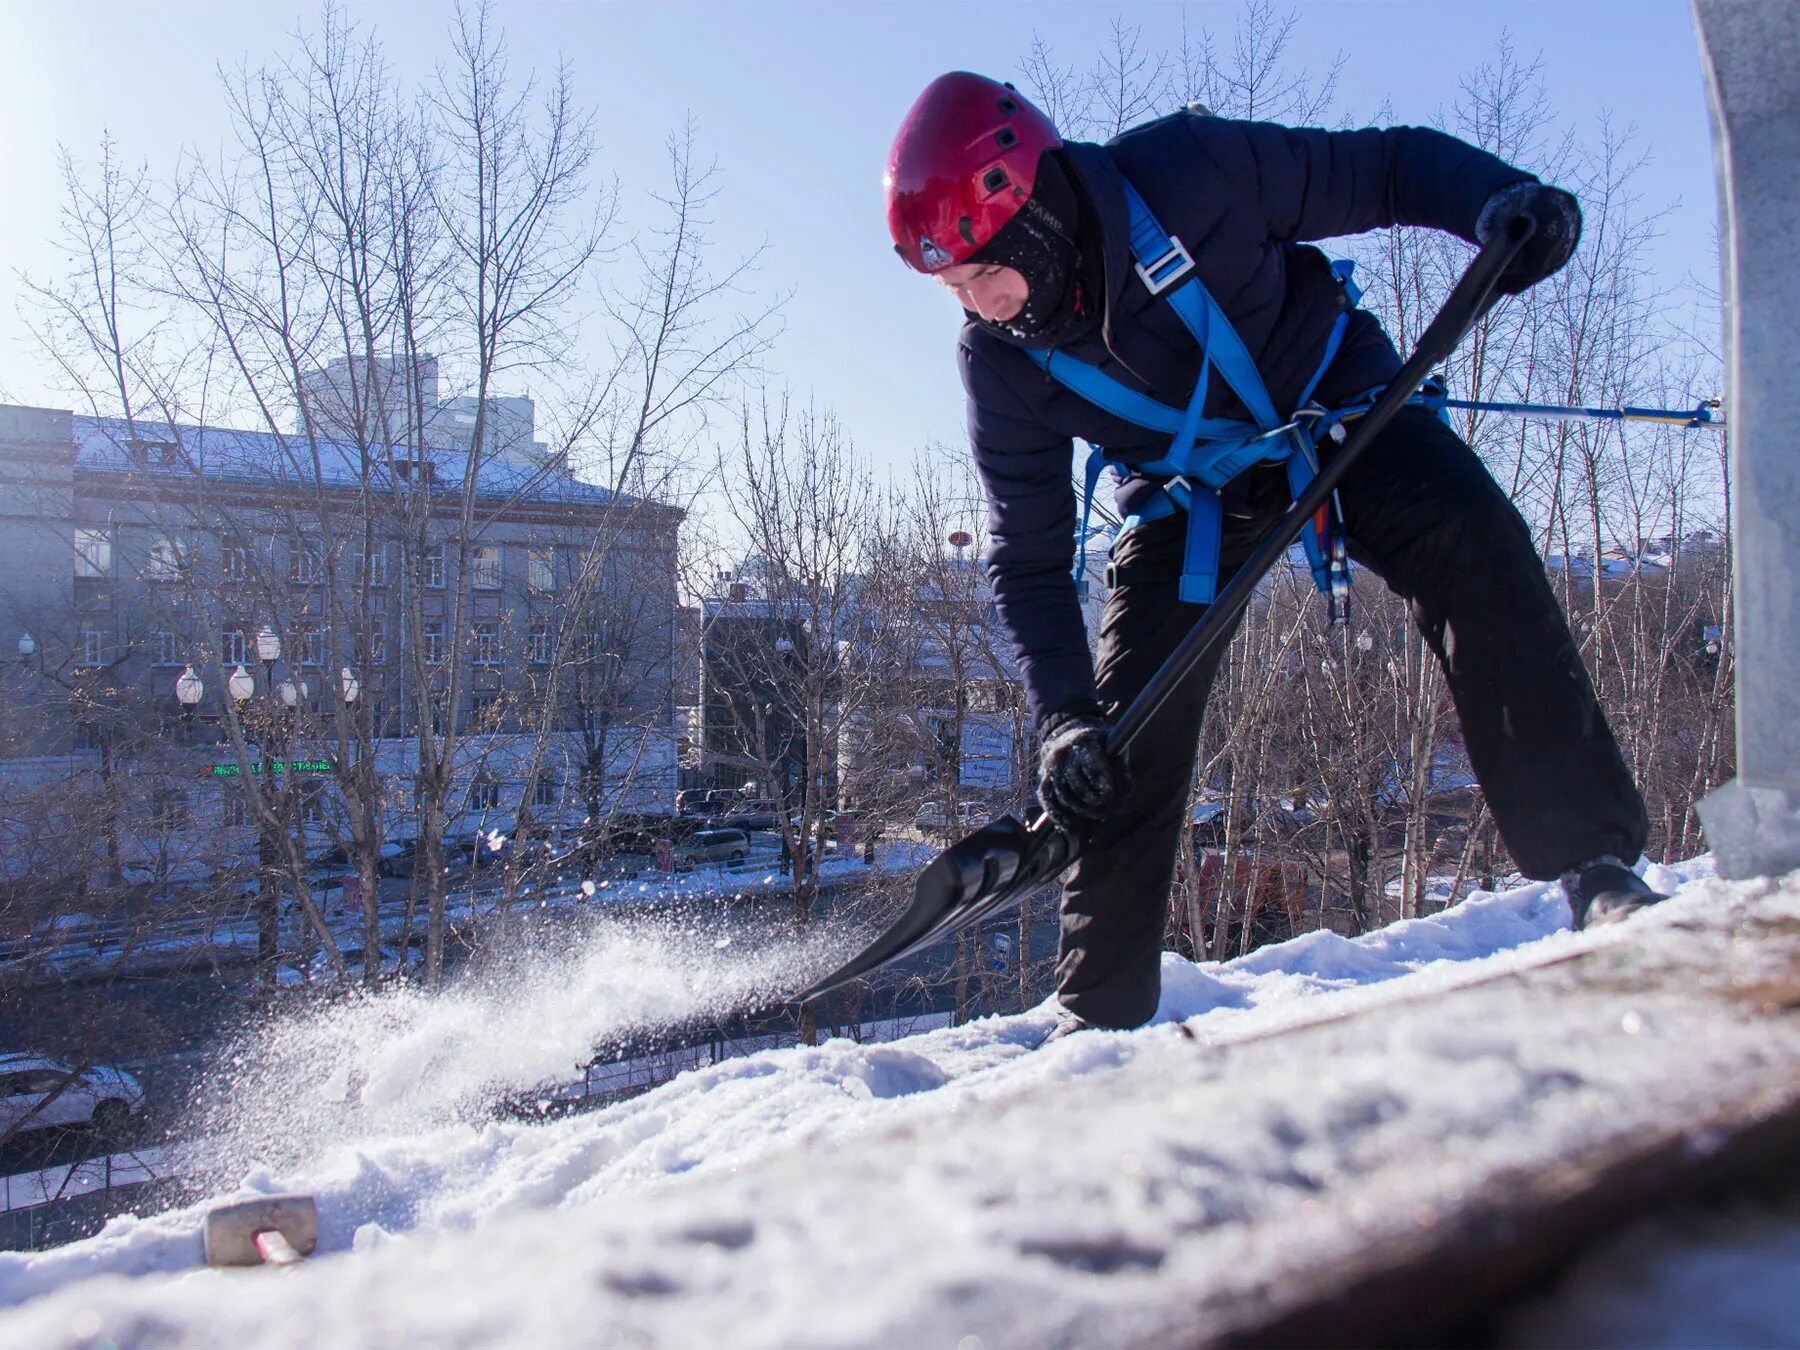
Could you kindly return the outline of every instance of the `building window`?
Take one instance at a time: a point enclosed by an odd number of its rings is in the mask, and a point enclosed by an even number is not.
[[[497,665],[500,659],[500,647],[499,622],[495,620],[480,620],[473,623],[472,661],[478,665]]]
[[[296,622],[288,633],[286,653],[291,664],[316,666],[321,664],[321,651],[323,644],[323,635],[313,624]]]
[[[367,622],[366,654],[365,661],[371,667],[383,665],[388,661],[387,624],[385,617],[371,617]]]
[[[553,657],[553,643],[551,623],[547,620],[532,620],[528,627],[526,656],[529,663],[542,665],[550,663]]]
[[[442,664],[445,658],[445,640],[444,621],[440,619],[426,619],[422,626],[422,656],[425,663],[433,666]]]
[[[105,635],[101,629],[89,626],[81,629],[78,657],[78,664],[87,667],[99,667],[103,662]]]
[[[171,666],[181,664],[179,635],[169,630],[160,630],[155,634],[156,652],[156,664],[163,666]]]
[[[147,555],[143,578],[152,581],[171,582],[181,580],[187,572],[187,550],[183,541],[173,536],[163,535],[153,540]]]
[[[534,807],[552,807],[557,804],[559,784],[554,777],[546,774],[541,774],[533,779],[531,802]]]
[[[499,546],[488,545],[475,548],[470,555],[473,587],[477,589],[499,589],[501,585],[501,557]]]
[[[550,593],[556,591],[555,551],[551,548],[533,548],[529,551],[528,572],[528,585],[530,590],[537,593]]]
[[[500,807],[500,785],[497,781],[483,778],[472,783],[468,792],[468,810],[482,812],[496,810]]]
[[[387,552],[384,544],[376,543],[369,552],[364,553],[359,546],[355,554],[357,584],[366,587],[384,587],[387,583]]]
[[[240,539],[225,539],[220,546],[221,576],[227,581],[249,581],[254,573],[251,545]]]
[[[471,695],[471,713],[470,724],[472,729],[492,730],[498,719],[500,696],[493,692],[479,692]]]
[[[77,751],[93,751],[99,749],[99,736],[96,726],[90,722],[76,722],[74,729],[73,748]]]
[[[221,663],[229,665],[244,665],[249,662],[251,648],[246,629],[230,629],[223,632],[221,643]]]
[[[446,584],[446,556],[445,547],[442,543],[426,547],[423,557],[425,586],[433,588],[443,588]]]
[[[165,831],[185,830],[189,824],[189,809],[187,793],[184,789],[169,787],[158,787],[153,790],[150,807],[150,821],[153,829]]]
[[[300,800],[301,814],[303,823],[310,826],[319,826],[327,823],[326,794],[320,789],[315,787],[302,790]]]
[[[244,828],[248,823],[248,811],[247,804],[241,791],[231,790],[226,793],[223,800],[222,809],[223,825],[228,828]]]
[[[126,442],[133,464],[142,468],[173,468],[179,464],[179,448],[176,442],[141,439],[134,439]]]
[[[112,543],[108,533],[101,529],[78,528],[74,531],[75,573],[76,577],[102,578],[112,575]]]
[[[288,574],[290,582],[297,584],[312,584],[317,580],[321,570],[319,556],[308,540],[295,539],[290,542],[288,562]]]

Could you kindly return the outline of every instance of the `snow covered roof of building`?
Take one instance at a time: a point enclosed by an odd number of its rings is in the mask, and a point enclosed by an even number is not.
[[[1649,878],[1684,894],[1630,924],[1574,935],[1558,887],[1535,882],[1352,940],[1322,930],[1223,964],[1196,965],[1165,953],[1159,1016],[1139,1032],[1089,1032],[1041,1047],[1054,1007],[938,1028],[892,1043],[833,1041],[696,1064],[654,1091],[596,1112],[529,1124],[485,1115],[489,1094],[528,1091],[583,1061],[607,1032],[670,1012],[679,990],[724,1002],[787,986],[805,954],[672,931],[575,944],[563,962],[423,997],[409,988],[272,1021],[237,1062],[238,1129],[210,1135],[192,1164],[230,1199],[297,1188],[318,1198],[321,1253],[288,1279],[199,1274],[203,1203],[110,1227],[60,1250],[0,1254],[0,1338],[18,1345],[162,1342],[238,1348],[278,1330],[298,1344],[542,1345],[594,1341],[599,1330],[638,1345],[1138,1344],[1206,1340],[1232,1306],[1297,1285],[1374,1243],[1459,1223],[1463,1199],[1614,1139],[1637,1147],[1656,1122],[1703,1117],[1703,1095],[1732,1073],[1791,1074],[1800,1043],[1784,1021],[1703,1013],[1693,990],[1644,979],[1645,962],[1696,947],[1695,925],[1736,932],[1754,914],[1794,913],[1795,885],[1725,887],[1705,861]],[[1569,1001],[1513,995],[1531,973],[1572,971],[1621,951],[1636,973],[1630,986]],[[1686,1343],[1702,1343],[1752,1291],[1715,1286],[1691,1308]],[[1678,1048],[1690,1071],[1672,1085],[1667,1064]],[[1433,994],[1463,998],[1452,1020]]]
[[[291,433],[278,433],[209,426],[143,422],[134,427],[121,418],[73,417],[77,468],[88,472],[159,477],[177,481],[199,475],[212,482],[250,486],[310,486],[318,477],[330,486],[354,488],[364,480],[365,452],[355,444]],[[484,500],[525,500],[589,506],[641,504],[642,500],[582,481],[565,471],[497,457],[480,465],[476,496]],[[468,464],[467,451],[430,448],[409,453],[430,464],[434,492],[460,494]],[[393,485],[395,471],[381,449],[366,452],[369,485],[384,491]],[[396,446],[393,459],[404,467],[408,451]]]

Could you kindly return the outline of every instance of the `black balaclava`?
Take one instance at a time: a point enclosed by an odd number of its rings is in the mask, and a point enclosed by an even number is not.
[[[1094,303],[1082,283],[1082,259],[1078,243],[1081,206],[1074,186],[1055,153],[1046,153],[1040,160],[1031,197],[991,240],[967,260],[978,264],[1007,266],[1019,272],[1029,286],[1025,306],[1009,320],[990,323],[991,327],[1028,341],[1058,338],[1076,320],[1094,309]]]

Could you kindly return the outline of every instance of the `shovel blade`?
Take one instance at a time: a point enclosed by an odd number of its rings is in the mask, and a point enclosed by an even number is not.
[[[907,957],[1012,906],[1060,874],[1076,858],[1075,842],[1042,816],[1029,827],[1007,814],[952,845],[925,867],[916,880],[914,900],[893,924],[861,953],[799,996],[802,1001],[821,995],[888,964]]]

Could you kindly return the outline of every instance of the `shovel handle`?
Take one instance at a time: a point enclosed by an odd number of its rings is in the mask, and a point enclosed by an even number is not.
[[[1535,233],[1535,221],[1521,214],[1508,221],[1504,231],[1480,249],[1422,336],[1413,353],[1366,414],[1359,418],[1347,442],[1325,465],[1255,549],[1206,612],[1108,730],[1108,752],[1119,753],[1126,749],[1199,661],[1218,642],[1250,600],[1261,579],[1298,538],[1306,524],[1326,502],[1365,447],[1498,300],[1495,284],[1526,241]]]

